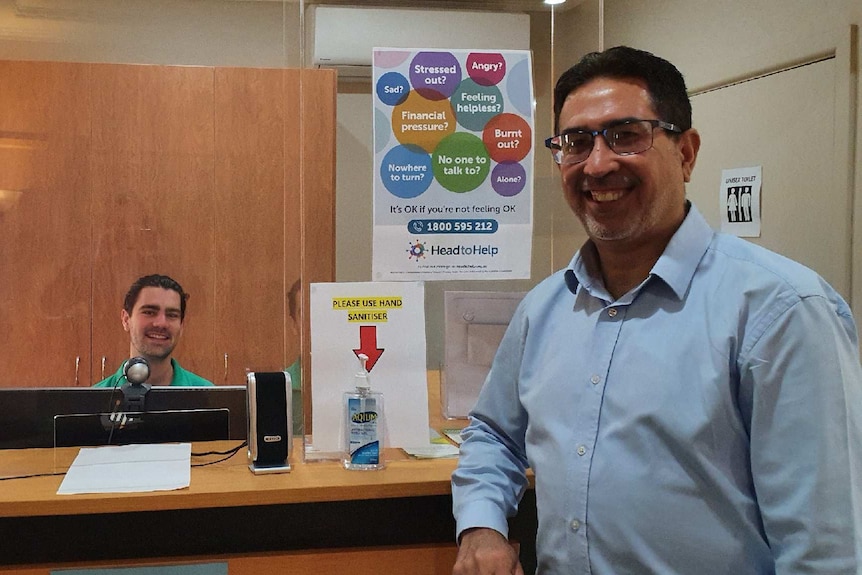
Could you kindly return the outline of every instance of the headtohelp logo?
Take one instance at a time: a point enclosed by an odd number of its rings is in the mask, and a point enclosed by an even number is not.
[[[453,247],[437,246],[431,246],[430,251],[430,255],[455,256],[471,256],[484,255],[494,257],[499,253],[499,248],[492,245],[475,245],[458,245]]]
[[[425,244],[417,240],[413,243],[409,244],[409,248],[406,250],[408,253],[408,259],[414,259],[414,257],[417,261],[420,259],[424,259],[426,250]]]

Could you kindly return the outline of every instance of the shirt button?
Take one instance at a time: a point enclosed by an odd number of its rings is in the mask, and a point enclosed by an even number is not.
[[[593,375],[592,375],[590,379],[591,383],[595,385],[601,382],[601,378],[599,375],[595,374]]]
[[[571,522],[570,526],[572,530],[573,531],[577,532],[580,528],[581,524],[579,520],[576,519]]]
[[[586,454],[586,447],[583,445],[579,445],[577,448],[577,453],[582,456]]]
[[[608,311],[608,315],[612,318],[616,316],[618,312],[616,308],[610,308]]]

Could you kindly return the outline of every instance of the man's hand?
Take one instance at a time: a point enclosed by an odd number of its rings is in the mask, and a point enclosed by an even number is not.
[[[472,528],[464,531],[461,536],[460,545],[455,565],[453,569],[453,575],[525,575],[519,562],[517,553],[502,534],[492,529],[484,528]]]

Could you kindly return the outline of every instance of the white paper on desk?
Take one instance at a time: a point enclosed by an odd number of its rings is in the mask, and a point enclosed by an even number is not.
[[[190,486],[190,467],[191,443],[179,444],[149,444],[82,448],[61,483],[57,494],[118,493],[160,491],[180,489]]]
[[[420,459],[428,459],[445,458],[458,457],[460,452],[459,447],[449,444],[445,445],[439,444],[433,444],[428,446],[408,448],[408,446],[402,449],[410,456]]]

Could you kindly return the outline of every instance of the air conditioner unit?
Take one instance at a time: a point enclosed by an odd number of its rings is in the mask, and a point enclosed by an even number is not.
[[[371,74],[372,52],[374,47],[399,48],[465,49],[490,50],[530,49],[530,18],[528,14],[468,11],[443,11],[439,10],[371,8],[311,5],[308,9],[306,22],[308,63],[314,67],[333,67],[338,70],[340,78],[369,78]]]

